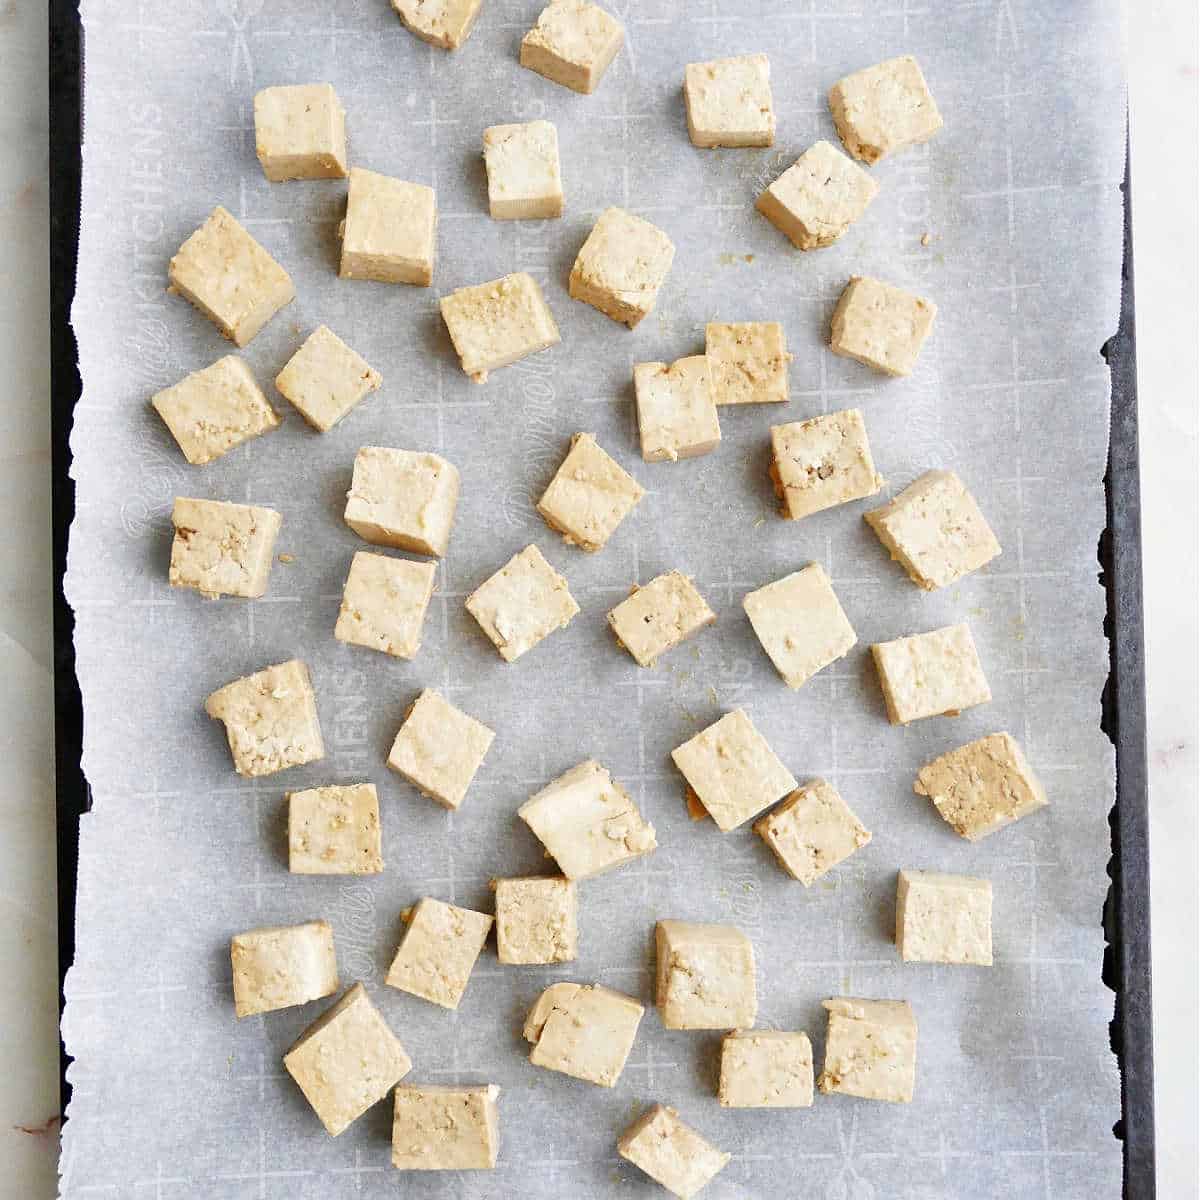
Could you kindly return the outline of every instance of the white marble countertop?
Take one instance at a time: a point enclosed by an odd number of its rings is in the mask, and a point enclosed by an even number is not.
[[[1133,152],[1133,180],[1149,709],[1159,1193],[1164,1199],[1197,1194],[1197,984],[1198,654],[1197,631],[1197,416],[1200,375],[1197,362],[1197,17],[1195,0],[1126,0]],[[0,502],[7,517],[0,525],[0,740],[5,766],[0,782],[0,1200],[41,1200],[55,1195],[58,1097],[57,976],[50,613],[51,609],[46,134],[46,4],[40,0],[0,0],[0,363]]]

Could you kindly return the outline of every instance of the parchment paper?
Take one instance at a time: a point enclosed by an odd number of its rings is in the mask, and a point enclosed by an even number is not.
[[[1103,522],[1108,380],[1098,349],[1116,327],[1124,115],[1115,5],[1026,1],[616,4],[629,39],[596,95],[582,98],[518,67],[517,45],[541,3],[490,0],[461,52],[434,51],[405,33],[384,0],[148,4],[87,0],[83,230],[75,318],[85,387],[73,437],[78,498],[68,581],[86,712],[85,765],[96,805],[81,827],[77,947],[65,1022],[74,1096],[64,1134],[64,1197],[592,1196],[659,1194],[614,1152],[617,1137],[642,1104],[663,1100],[734,1158],[705,1195],[732,1197],[1093,1197],[1119,1194],[1118,1080],[1107,1031],[1114,1000],[1100,980],[1114,760],[1098,723],[1107,663],[1096,549]],[[529,1066],[519,1029],[527,1008],[552,980],[600,981],[651,1001],[651,926],[660,917],[737,923],[757,947],[762,1026],[808,1030],[822,1059],[825,996],[907,997],[920,1023],[916,1100],[907,1107],[820,1096],[811,1110],[725,1111],[714,1100],[718,1034],[666,1032],[648,1008],[629,1066],[611,1092]],[[281,1053],[327,1003],[234,1021],[227,940],[237,930],[322,916],[334,923],[343,982],[362,979],[413,1057],[412,1081],[491,1081],[503,1088],[501,1165],[495,1172],[407,1177],[390,1168],[388,1103],[331,1141],[281,1067]],[[315,435],[279,396],[283,427],[203,468],[188,467],[146,402],[152,393],[231,349],[190,305],[164,293],[167,259],[218,202],[232,210],[294,276],[299,295],[243,353],[266,387],[311,329],[325,321],[383,373],[385,386],[328,435]],[[533,790],[590,754],[630,788],[660,835],[655,855],[581,887],[581,957],[564,968],[501,968],[487,949],[455,1014],[382,986],[404,907],[425,894],[489,909],[489,877],[549,869],[514,810]],[[778,518],[766,473],[769,424],[858,405],[890,495],[929,467],[959,471],[996,529],[1004,555],[957,586],[926,596],[889,560],[852,503],[794,524]],[[463,496],[418,659],[408,664],[332,639],[341,587],[358,540],[339,516],[355,451],[367,443],[440,451],[462,471]],[[348,109],[352,162],[437,187],[441,219],[433,289],[338,280],[335,233],[345,182],[267,184],[253,155],[252,95],[265,84],[331,81]],[[751,207],[757,192],[818,137],[835,138],[823,94],[845,72],[906,51],[919,57],[947,124],[934,141],[874,168],[882,192],[837,247],[801,255]],[[748,826],[728,835],[689,820],[668,751],[733,705],[742,704],[796,776],[831,778],[875,835],[871,844],[809,891],[788,879]],[[631,363],[702,353],[704,321],[782,319],[794,357],[790,405],[721,410],[724,442],[712,456],[671,466],[639,461],[631,392]],[[252,784],[238,778],[203,698],[226,681],[295,655],[311,665],[329,753],[324,761]],[[178,494],[272,504],[285,516],[268,597],[212,603],[166,585],[171,500]],[[920,763],[998,728],[1022,739],[1053,805],[977,846],[958,839],[910,786]],[[563,344],[476,387],[461,374],[435,308],[440,293],[523,268],[542,280]],[[795,694],[781,683],[740,610],[743,593],[815,559],[827,565],[860,644]],[[969,620],[995,700],[960,717],[889,727],[869,659],[870,642]],[[890,940],[896,872],[904,866],[983,875],[995,882],[995,967],[902,965]],[[599,210],[615,202],[666,229],[679,251],[655,312],[632,334],[565,294],[568,268]],[[288,876],[284,844],[284,791],[365,778],[381,790],[386,874],[361,881]],[[433,685],[498,732],[463,809],[450,817],[385,769],[385,755],[407,703]],[[911,380],[890,381],[824,347],[832,305],[850,273],[872,274],[934,298],[940,317]],[[583,613],[516,665],[505,665],[462,608],[463,596],[531,540],[566,574]],[[651,492],[598,556],[564,546],[535,516],[533,504],[577,430],[590,430]],[[769,52],[780,129],[774,149],[704,152],[688,144],[680,86],[685,62],[756,50]],[[485,125],[538,117],[557,122],[568,204],[562,221],[505,224],[488,219],[480,145]],[[691,573],[720,616],[715,626],[645,672],[613,643],[603,615],[631,584],[673,567]]]

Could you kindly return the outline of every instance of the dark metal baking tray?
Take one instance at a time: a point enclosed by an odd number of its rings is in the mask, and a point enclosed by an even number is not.
[[[1120,324],[1117,333],[1100,349],[1112,375],[1111,435],[1106,479],[1108,522],[1098,548],[1098,564],[1107,592],[1106,632],[1110,640],[1110,673],[1103,697],[1102,727],[1116,748],[1116,803],[1109,817],[1112,834],[1111,886],[1102,919],[1108,944],[1102,969],[1105,982],[1116,992],[1111,1041],[1122,1077],[1122,1116],[1113,1133],[1123,1141],[1125,1198],[1151,1200],[1155,1194],[1147,791],[1142,584],[1133,271],[1130,228],[1131,199],[1127,157],[1124,193],[1125,235]],[[73,960],[79,820],[90,807],[90,792],[81,768],[83,713],[74,667],[73,616],[63,594],[68,535],[74,512],[74,485],[70,475],[69,436],[81,385],[70,312],[75,286],[79,233],[82,127],[82,33],[77,0],[52,0],[49,6],[51,375],[55,681],[60,1007],[63,978]],[[63,1112],[71,1094],[65,1075],[68,1058],[60,1044]]]

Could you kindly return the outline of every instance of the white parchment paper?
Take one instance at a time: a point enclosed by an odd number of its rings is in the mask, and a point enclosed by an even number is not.
[[[1098,350],[1117,325],[1124,115],[1115,5],[1024,0],[617,3],[629,40],[595,96],[579,97],[517,66],[517,45],[540,0],[488,1],[466,48],[451,55],[414,41],[382,0],[159,4],[87,0],[83,229],[75,317],[85,387],[73,435],[78,501],[68,572],[86,717],[84,764],[96,805],[82,823],[77,936],[65,1024],[74,1094],[63,1139],[64,1197],[581,1197],[656,1194],[652,1183],[615,1155],[615,1139],[642,1104],[663,1100],[735,1158],[705,1194],[732,1197],[1091,1197],[1119,1195],[1118,1078],[1107,1035],[1113,1000],[1099,978],[1114,761],[1098,722],[1107,662],[1095,548],[1102,525],[1109,380]],[[736,923],[755,941],[763,1026],[808,1030],[821,1058],[825,996],[907,997],[920,1023],[916,1101],[906,1107],[819,1096],[811,1110],[723,1111],[714,1100],[717,1035],[666,1032],[649,1008],[628,1067],[611,1092],[530,1067],[519,1029],[529,1004],[554,979],[597,980],[651,1001],[651,926],[660,916]],[[362,979],[413,1057],[412,1079],[500,1084],[503,1148],[497,1172],[406,1177],[389,1167],[390,1106],[382,1104],[333,1141],[280,1067],[282,1052],[325,1004],[234,1021],[227,941],[239,929],[321,917],[334,923],[343,981]],[[327,322],[384,374],[384,386],[330,434],[315,435],[280,397],[283,427],[204,468],[188,467],[147,403],[150,394],[230,350],[205,318],[165,291],[167,259],[218,202],[228,207],[292,273],[299,296],[243,353],[265,386],[316,323]],[[487,949],[455,1014],[382,986],[404,907],[425,894],[489,909],[489,877],[545,870],[540,847],[514,815],[529,793],[589,754],[629,787],[660,834],[657,854],[581,887],[581,957],[567,968],[501,968]],[[910,584],[849,505],[793,523],[778,519],[766,473],[769,424],[858,405],[890,494],[930,467],[958,470],[996,529],[1004,555],[956,586],[928,596]],[[331,633],[356,537],[339,517],[355,451],[365,443],[437,450],[461,469],[463,497],[419,657],[408,664],[334,641]],[[345,182],[267,184],[253,156],[252,94],[265,84],[332,81],[347,108],[353,162],[437,188],[441,219],[433,289],[338,280],[336,235]],[[920,58],[947,124],[935,140],[873,169],[882,191],[866,215],[836,247],[801,255],[751,207],[759,190],[818,137],[835,138],[823,94],[845,72],[906,51]],[[875,835],[870,845],[810,890],[788,880],[748,827],[727,835],[688,819],[668,751],[734,704],[743,705],[796,776],[830,777]],[[630,366],[702,352],[704,321],[781,319],[794,355],[789,406],[723,410],[720,451],[684,464],[643,465],[637,453]],[[226,681],[295,655],[311,664],[329,754],[322,762],[251,784],[237,777],[203,698]],[[178,494],[271,504],[285,517],[268,597],[212,603],[166,585],[172,497]],[[910,788],[917,766],[939,752],[1000,728],[1022,739],[1053,806],[977,846],[960,841]],[[440,293],[521,268],[542,280],[563,344],[476,387],[461,374],[435,308]],[[743,593],[814,559],[826,564],[860,644],[796,694],[783,687],[740,610]],[[901,964],[890,939],[896,870],[904,866],[983,875],[995,882],[995,966],[989,970]],[[867,646],[962,619],[970,621],[995,698],[987,707],[901,729],[888,725]],[[568,267],[600,208],[628,206],[667,230],[679,251],[655,312],[633,334],[566,296]],[[284,791],[366,778],[381,790],[386,874],[362,881],[291,877],[285,868]],[[498,733],[462,811],[449,816],[384,769],[385,754],[406,706],[422,686],[436,686]],[[933,297],[941,313],[913,378],[893,382],[825,348],[831,307],[850,273],[872,274]],[[590,430],[651,492],[598,556],[567,548],[535,517],[533,503],[577,430]],[[462,608],[463,595],[532,540],[568,578],[583,613],[516,665],[505,665]],[[688,144],[680,87],[686,61],[767,50],[780,126],[774,149],[702,152]],[[559,222],[490,221],[479,145],[485,125],[538,117],[558,124],[568,209]],[[674,567],[693,574],[719,622],[647,673],[614,645],[603,614],[635,582]]]

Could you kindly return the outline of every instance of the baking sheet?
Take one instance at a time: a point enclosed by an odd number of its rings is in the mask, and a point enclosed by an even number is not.
[[[539,4],[489,4],[467,47],[451,56],[414,42],[383,5],[177,5],[167,12],[88,2],[84,209],[76,322],[84,384],[73,442],[79,505],[68,576],[86,710],[85,761],[96,804],[81,826],[78,943],[65,1020],[74,1095],[64,1136],[64,1195],[604,1195],[653,1187],[613,1153],[615,1138],[641,1103],[667,1101],[735,1159],[709,1189],[717,1196],[961,1196],[1117,1194],[1120,1184],[1117,1078],[1106,1035],[1113,999],[1099,980],[1113,758],[1097,722],[1107,660],[1094,548],[1101,527],[1109,381],[1096,351],[1117,324],[1123,121],[1116,17],[1100,5],[966,4],[765,8],[645,3],[622,12],[630,39],[596,96],[579,98],[517,67],[514,49]],[[555,978],[597,979],[650,1000],[651,924],[660,916],[736,922],[756,941],[762,1024],[823,1036],[820,999],[836,993],[909,998],[921,1025],[917,1101],[905,1108],[823,1097],[806,1112],[724,1112],[712,1098],[717,1035],[666,1032],[649,1010],[625,1076],[611,1093],[529,1067],[519,1029],[526,1007]],[[318,916],[334,922],[344,980],[363,978],[416,1062],[412,1079],[490,1081],[503,1087],[501,1172],[411,1179],[388,1167],[386,1104],[330,1142],[279,1065],[280,1054],[322,1005],[233,1022],[226,941],[236,929]],[[244,353],[265,383],[317,322],[328,322],[385,375],[385,387],[329,435],[317,436],[280,400],[285,426],[204,469],[188,468],[144,403],[150,393],[229,349],[187,304],[163,295],[166,259],[216,202],[231,208],[294,275],[300,295]],[[424,893],[486,908],[490,876],[541,869],[540,847],[513,815],[529,792],[590,753],[635,792],[662,845],[649,860],[583,886],[581,959],[565,968],[501,968],[487,951],[456,1015],[381,986],[403,907]],[[864,410],[878,465],[894,490],[928,467],[953,466],[973,489],[1006,550],[988,569],[933,597],[913,589],[848,506],[794,524],[779,521],[765,476],[767,425],[853,404]],[[464,496],[420,657],[407,665],[331,639],[342,579],[358,540],[339,518],[354,451],[364,443],[439,450],[463,471]],[[261,85],[330,80],[348,108],[353,162],[437,186],[442,222],[434,289],[337,281],[334,233],[345,184],[266,184],[253,157],[251,95]],[[842,73],[901,51],[919,56],[948,125],[933,143],[875,168],[883,191],[839,246],[801,256],[750,208],[756,192],[816,138],[833,136],[822,93]],[[668,750],[735,703],[743,704],[796,775],[829,775],[875,834],[872,844],[808,892],[785,878],[748,828],[726,836],[687,820]],[[648,466],[636,457],[630,363],[698,352],[710,318],[783,320],[795,358],[788,409],[724,411],[721,451],[694,463]],[[226,680],[295,654],[311,664],[330,755],[323,762],[250,785],[237,778],[202,698]],[[164,585],[174,494],[272,503],[285,514],[269,598],[208,604]],[[999,727],[1023,738],[1053,807],[976,847],[957,840],[909,789],[916,766],[936,753]],[[996,885],[996,965],[991,972],[899,964],[888,940],[895,870],[904,865],[988,875]],[[475,388],[461,375],[435,311],[436,294],[520,268],[541,278],[564,344]],[[780,684],[739,610],[741,594],[812,559],[826,563],[861,643],[795,695]],[[597,211],[611,202],[630,206],[669,231],[680,250],[656,311],[632,335],[565,296],[565,274]],[[971,621],[995,700],[956,719],[888,727],[865,646],[963,618]],[[387,874],[370,881],[292,879],[285,870],[282,792],[302,785],[367,778],[381,787]],[[407,703],[425,685],[439,686],[500,735],[464,809],[447,817],[383,768],[384,754]],[[875,274],[937,300],[939,325],[912,380],[886,381],[821,349],[831,306],[850,272]],[[578,428],[590,429],[653,492],[598,557],[565,547],[536,519],[531,504]],[[531,540],[565,572],[583,611],[569,629],[510,668],[461,610],[462,595]],[[678,87],[684,61],[769,49],[780,130],[773,150],[698,152],[687,142]],[[544,115],[559,125],[569,214],[545,225],[489,221],[478,149],[483,125]],[[613,646],[602,616],[629,583],[673,566],[691,572],[719,614],[718,624],[646,674]]]

